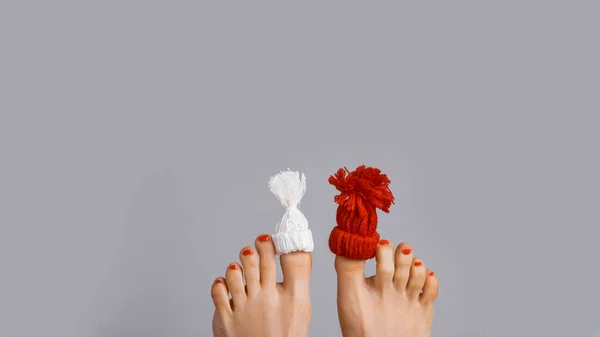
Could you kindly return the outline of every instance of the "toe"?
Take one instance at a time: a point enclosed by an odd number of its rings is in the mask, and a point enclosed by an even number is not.
[[[385,289],[392,285],[392,281],[394,274],[394,254],[393,245],[387,240],[381,240],[377,248],[376,253],[376,273],[374,279],[374,283],[377,288],[381,290]]]
[[[396,289],[404,291],[407,285],[409,278],[410,274],[410,270],[413,259],[412,251],[412,247],[407,243],[402,243],[396,248],[395,255],[395,270],[393,280]]]
[[[211,295],[214,304],[217,311],[229,313],[232,311],[229,300],[228,291],[224,278],[217,278],[214,282],[211,289]]]
[[[260,258],[260,282],[262,286],[267,286],[274,287],[276,283],[276,273],[275,252],[271,237],[267,234],[263,234],[256,239],[255,246]]]
[[[438,296],[438,288],[439,290],[438,280],[434,272],[428,269],[426,278],[422,293],[420,296],[420,302],[427,306],[431,305]]]
[[[372,294],[372,289],[375,287],[374,282],[374,277],[370,277],[369,279],[365,279],[364,274],[365,261],[349,259],[341,256],[336,256],[335,261],[335,268],[337,275],[337,292],[338,314],[340,321],[341,327],[348,326],[352,322],[356,323],[356,317],[361,317],[366,314],[372,314],[370,311],[365,313],[366,307],[360,305],[362,300],[369,299]],[[343,334],[346,335],[346,330]]]
[[[241,308],[246,300],[246,295],[241,266],[237,263],[233,263],[228,266],[226,273],[226,280],[227,286],[231,294],[233,303],[236,308]]]
[[[365,260],[355,260],[340,256],[336,256],[335,261],[335,269],[338,275],[338,281],[343,280],[362,280],[364,283],[364,272]]]
[[[280,261],[282,269],[283,279],[283,286],[286,288],[302,290],[302,291],[307,293],[309,286],[310,278],[310,274],[312,266],[312,255],[307,252],[293,252],[288,254],[284,254],[280,256]]]
[[[259,268],[258,257],[255,251],[252,247],[244,247],[240,253],[240,259],[244,271],[244,275],[246,283],[247,291],[248,295],[253,294],[257,292],[260,286],[260,277]]]
[[[410,271],[410,275],[406,289],[408,298],[414,300],[418,299],[421,292],[423,288],[425,283],[426,275],[427,270],[422,260],[415,258],[413,261]]]

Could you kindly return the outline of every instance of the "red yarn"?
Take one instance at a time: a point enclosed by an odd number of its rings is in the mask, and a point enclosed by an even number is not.
[[[379,241],[379,235],[376,230],[378,217],[376,211],[376,207],[387,213],[394,202],[394,197],[388,186],[391,180],[377,168],[362,166],[351,172],[346,168],[340,169],[333,175],[329,177],[329,183],[335,186],[341,193],[334,198],[335,202],[339,204],[336,216],[337,225],[332,231],[329,240],[329,245],[332,252],[339,256],[343,256],[348,258],[366,260],[374,257],[376,248]]]

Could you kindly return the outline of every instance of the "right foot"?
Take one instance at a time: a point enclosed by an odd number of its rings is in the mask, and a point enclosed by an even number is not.
[[[433,319],[433,303],[438,293],[438,281],[433,271],[426,268],[422,260],[413,257],[410,245],[403,243],[399,245],[394,254],[393,245],[386,240],[382,240],[377,247],[376,256],[377,261],[376,274],[370,278],[364,279],[364,261],[358,260],[353,260],[337,256],[335,262],[338,280],[338,311],[343,337],[429,337],[431,333],[431,326]]]
[[[213,284],[211,293],[215,307],[215,311],[213,319],[213,333],[215,337],[307,337],[311,311],[309,291],[309,281],[312,261],[310,252],[296,252],[280,256],[283,278],[283,283],[276,283],[276,273],[275,250],[270,235],[261,235],[256,240],[255,244],[256,250],[251,247],[244,247],[240,253],[241,266],[234,262],[227,267],[226,278],[217,278]]]

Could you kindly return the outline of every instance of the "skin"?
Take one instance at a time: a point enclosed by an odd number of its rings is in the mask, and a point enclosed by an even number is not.
[[[276,267],[275,250],[269,235],[260,235],[255,242],[255,248],[245,246],[240,252],[240,263],[234,262],[227,267],[225,278],[219,277],[214,281],[211,292],[215,308],[213,320],[213,332],[215,337],[275,337],[290,336],[307,337],[311,311],[309,287],[312,258],[310,253],[297,252],[280,256],[284,281],[276,284]],[[375,276],[364,278],[364,261],[352,260],[336,256],[335,263],[338,279],[338,312],[342,334],[347,337],[430,337],[433,317],[433,303],[438,293],[438,280],[434,273],[426,268],[422,260],[413,257],[411,246],[404,242],[394,250],[393,245],[386,240],[382,240],[378,246],[376,256],[377,264]]]
[[[394,252],[393,245],[386,240],[382,240],[377,247],[376,258],[376,274],[368,278],[364,277],[364,261],[352,260],[342,257],[336,257],[335,266],[338,277],[338,311],[343,337],[429,337],[431,333],[431,326],[433,319],[433,304],[438,294],[438,280],[435,274],[427,268],[422,260],[413,257],[412,247],[406,243],[401,243]]]
[[[280,260],[284,282],[276,283],[276,266],[275,251],[270,235],[260,235],[255,242],[255,248],[245,246],[240,252],[240,264],[234,262],[227,267],[225,278],[217,278],[213,284],[211,293],[215,307],[215,311],[213,319],[213,333],[215,337],[307,337],[311,313],[309,286],[312,263],[311,253],[299,252],[282,255]]]

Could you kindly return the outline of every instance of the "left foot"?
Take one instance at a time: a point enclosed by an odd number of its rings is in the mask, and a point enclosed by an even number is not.
[[[283,278],[283,283],[276,283],[276,267],[275,250],[270,235],[261,235],[256,240],[255,244],[256,250],[251,247],[244,247],[240,253],[241,266],[234,262],[227,267],[226,278],[217,278],[212,286],[211,293],[215,307],[215,311],[213,319],[213,333],[215,337],[307,337],[311,311],[309,284],[312,258],[310,253],[302,252],[296,252],[280,256]]]

